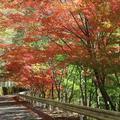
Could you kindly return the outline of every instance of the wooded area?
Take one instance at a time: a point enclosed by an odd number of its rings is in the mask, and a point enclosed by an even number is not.
[[[60,101],[58,102],[70,103],[85,106],[96,108],[118,111],[120,111],[120,0],[52,0],[0,0],[0,77],[0,81],[5,81],[9,80],[14,82],[17,87],[21,87],[31,92],[31,96],[42,97],[48,99],[52,99]]]

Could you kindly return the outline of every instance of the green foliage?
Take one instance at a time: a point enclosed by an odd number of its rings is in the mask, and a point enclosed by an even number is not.
[[[34,48],[42,50],[46,49],[47,46],[49,41],[48,37],[44,36],[37,36],[36,39],[37,37],[38,41],[32,42],[29,44],[29,46]]]
[[[13,43],[19,45],[23,45],[24,41],[23,40],[24,34],[24,30],[17,30],[17,32],[12,40]]]
[[[63,62],[65,60],[66,56],[67,55],[56,55],[56,60],[59,62]]]

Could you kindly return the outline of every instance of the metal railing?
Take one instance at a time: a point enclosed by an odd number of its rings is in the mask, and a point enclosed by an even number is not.
[[[19,96],[20,98],[25,100],[28,101],[30,100],[31,101],[43,103],[49,105],[63,109],[69,111],[77,113],[83,115],[87,116],[101,120],[120,120],[120,112],[118,112],[106,110],[96,108],[92,108],[84,106],[75,105],[71,104],[63,103],[52,100],[50,100],[42,98],[38,98],[25,95],[23,95],[19,94]]]

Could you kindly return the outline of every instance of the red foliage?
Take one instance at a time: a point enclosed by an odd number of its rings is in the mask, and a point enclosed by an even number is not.
[[[2,26],[7,27],[11,27],[15,29],[24,29],[26,38],[24,38],[24,42],[30,42],[37,41],[36,36],[48,36],[50,39],[49,46],[48,44],[47,49],[39,51],[29,47],[25,47],[25,44],[21,47],[17,47],[16,49],[12,50],[5,55],[4,58],[8,63],[8,70],[11,71],[17,72],[17,69],[23,71],[22,74],[23,81],[27,81],[30,85],[34,84],[37,86],[44,83],[47,84],[52,81],[50,77],[50,71],[46,74],[47,73],[42,73],[39,75],[32,76],[31,70],[24,68],[27,64],[29,66],[32,64],[42,62],[53,61],[57,54],[66,54],[66,60],[61,64],[78,63],[87,66],[98,69],[98,66],[102,67],[105,69],[110,67],[111,62],[118,64],[118,58],[110,57],[112,50],[112,54],[116,54],[119,46],[115,46],[115,50],[111,45],[112,38],[116,41],[116,37],[114,33],[120,26],[120,0],[111,0],[107,1],[99,0],[68,0],[64,1],[52,0],[16,0],[12,1],[6,0],[1,0],[2,4],[4,4],[5,8],[14,9],[22,12],[20,13],[10,14],[6,15],[7,20],[3,20],[1,23]],[[59,71],[58,74],[62,74]]]

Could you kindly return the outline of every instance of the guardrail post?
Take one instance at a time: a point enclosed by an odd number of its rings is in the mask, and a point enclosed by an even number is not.
[[[79,114],[80,120],[84,120],[84,115],[80,115]]]
[[[49,105],[49,110],[52,111],[52,107],[53,106]]]

